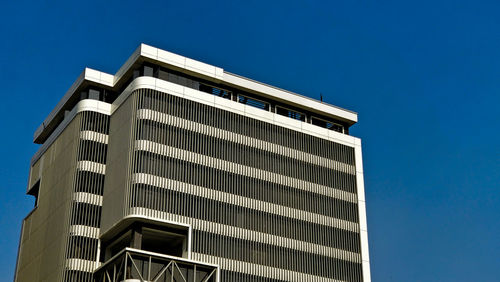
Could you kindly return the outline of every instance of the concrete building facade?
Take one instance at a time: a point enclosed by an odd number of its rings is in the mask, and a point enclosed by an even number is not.
[[[367,229],[360,139],[349,135],[349,127],[358,121],[356,113],[230,73],[220,68],[142,44],[114,76],[87,68],[72,86],[35,133],[34,142],[42,145],[32,159],[27,194],[35,196],[35,207],[23,221],[15,281],[300,281],[370,281]]]

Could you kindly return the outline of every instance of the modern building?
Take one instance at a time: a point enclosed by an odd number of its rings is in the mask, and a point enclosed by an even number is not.
[[[34,142],[41,145],[31,161],[27,194],[35,197],[35,207],[23,221],[15,281],[279,281],[370,281],[367,229],[360,139],[349,135],[349,127],[358,122],[356,113],[239,76],[210,65],[142,44],[114,76],[87,67],[34,134]]]

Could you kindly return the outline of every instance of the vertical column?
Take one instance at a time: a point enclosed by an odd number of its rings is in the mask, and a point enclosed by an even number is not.
[[[363,282],[370,282],[371,280],[370,270],[369,255],[368,236],[367,227],[366,206],[364,188],[363,164],[362,159],[362,154],[361,141],[358,137],[355,140],[355,155],[356,177],[357,186],[358,202],[358,206],[359,216],[361,249],[362,267]]]

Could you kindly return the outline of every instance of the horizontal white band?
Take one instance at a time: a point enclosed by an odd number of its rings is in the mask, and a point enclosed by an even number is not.
[[[348,192],[338,189],[322,185],[267,171],[215,158],[204,155],[157,143],[147,140],[136,140],[135,149],[150,152],[191,162],[197,164],[206,166],[237,174],[264,180],[270,182],[279,184],[335,198],[350,202],[357,203],[357,195],[353,193]]]
[[[334,282],[341,282],[341,280],[332,279],[326,278],[304,273],[257,264],[224,258],[198,253],[193,253],[193,256],[198,260],[220,264],[221,269],[258,276],[285,281],[296,281],[300,282],[309,281]]]
[[[45,152],[70,123],[74,119],[78,113],[82,112],[87,111],[95,112],[107,115],[111,115],[111,104],[100,101],[88,99],[86,99],[78,102],[71,111],[50,135],[43,144],[33,156],[31,162],[32,166]],[[45,128],[44,123],[35,133],[34,139],[36,140],[37,138]]]
[[[184,119],[174,116],[148,109],[139,109],[137,115],[137,119],[145,119],[173,126],[202,134],[236,143],[281,155],[301,161],[347,173],[355,175],[356,170],[355,166],[308,153],[295,149],[236,133],[207,125]]]
[[[94,162],[90,161],[79,161],[77,164],[77,169],[83,171],[87,171],[101,174],[105,174],[106,170],[106,165],[104,164]]]
[[[73,200],[77,202],[86,203],[94,205],[102,206],[102,204],[103,196],[93,194],[84,192],[75,192],[73,196]]]
[[[72,236],[78,236],[91,238],[96,239],[98,239],[99,235],[99,228],[82,225],[71,225],[69,230],[69,234]]]
[[[108,139],[109,139],[107,134],[100,133],[92,131],[81,131],[80,133],[80,137],[82,140],[86,140],[93,141],[105,144],[108,144]]]
[[[100,262],[81,259],[72,258],[66,260],[66,269],[69,270],[73,270],[87,272],[93,272],[100,264]]]
[[[205,198],[252,209],[304,221],[355,232],[359,232],[359,225],[356,223],[323,215],[271,203],[220,191],[190,184],[166,178],[142,173],[137,173],[132,175],[132,183],[138,183],[155,186]]]
[[[361,254],[348,251],[289,238],[256,231],[250,230],[228,225],[197,219],[146,208],[136,207],[132,207],[130,210],[131,215],[141,215],[146,217],[172,220],[191,225],[193,229],[249,241],[272,245],[284,248],[288,248],[309,253],[340,259],[357,263],[361,263]]]

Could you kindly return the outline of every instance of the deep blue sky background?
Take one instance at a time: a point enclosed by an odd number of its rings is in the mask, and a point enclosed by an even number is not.
[[[316,98],[322,93],[327,102],[359,112],[359,122],[350,132],[363,139],[365,179],[372,281],[500,281],[500,125],[500,7],[497,1],[425,1],[407,1],[305,1],[301,3],[290,1],[233,1],[208,3],[183,1],[119,1],[106,3],[83,1],[77,4],[49,1],[5,1],[0,12],[0,51],[1,119],[0,170],[2,198],[0,202],[0,278],[12,281],[22,220],[32,208],[33,199],[25,195],[30,159],[39,146],[32,144],[32,134],[86,66],[111,73],[116,71],[141,42],[222,67],[229,71]]]

